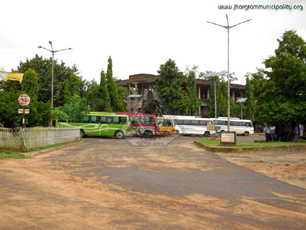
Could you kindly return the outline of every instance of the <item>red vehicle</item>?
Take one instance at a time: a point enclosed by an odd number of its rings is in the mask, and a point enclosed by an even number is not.
[[[120,112],[116,112],[116,114],[125,115],[129,115],[130,117],[131,127],[134,131],[134,135],[137,136],[151,137],[155,136],[160,135],[160,131],[158,127],[157,122],[156,115],[146,115],[142,113],[138,113]]]

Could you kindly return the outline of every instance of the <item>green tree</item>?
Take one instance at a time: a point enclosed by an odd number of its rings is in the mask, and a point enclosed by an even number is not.
[[[265,67],[271,71],[267,71],[267,80],[262,83],[264,87],[258,98],[257,107],[258,117],[260,121],[272,124],[282,121],[289,121],[293,122],[306,123],[306,64],[306,44],[304,40],[297,35],[295,31],[286,31],[280,39],[277,39],[279,45],[275,52],[275,56],[272,56],[265,60]]]
[[[19,94],[13,91],[9,91],[3,90],[5,91],[0,92],[0,121],[4,126],[5,127],[10,128],[17,127],[21,122],[21,115],[17,112],[20,107],[18,100]]]
[[[26,117],[27,120],[26,125],[30,127],[37,126],[47,126],[49,123],[51,119],[51,105],[49,101],[45,103],[41,101],[37,101],[38,97],[38,93],[39,91],[37,74],[34,70],[30,69],[25,72],[23,81],[21,85],[21,87],[22,91],[30,96],[31,100],[30,105],[29,103],[28,107],[30,110],[30,112]]]
[[[81,121],[83,117],[87,115],[89,111],[89,109],[87,105],[87,101],[86,99],[82,99],[79,95],[74,94],[69,101],[69,102],[60,107],[56,108],[52,112],[52,114],[56,119],[74,122]]]
[[[72,72],[71,72],[69,77],[69,81],[66,82],[64,90],[64,103],[70,102],[69,101],[73,95],[80,95],[80,80],[78,76]]]
[[[50,124],[51,116],[51,104],[49,100],[47,103],[45,103],[41,101],[31,101],[28,107],[30,110],[30,112],[27,116],[26,114],[27,123],[26,121],[26,126],[30,127],[39,126],[48,126],[49,122]]]
[[[241,105],[240,103],[236,103],[234,99],[231,96],[230,101],[230,117],[241,117]]]
[[[35,55],[35,57],[29,60],[28,58],[25,62],[20,62],[16,70],[11,70],[14,72],[18,72],[25,73],[29,69],[35,70],[37,74],[39,90],[38,95],[38,101],[46,102],[51,99],[51,84],[52,62],[52,58],[47,59],[43,59],[42,56]],[[78,76],[78,71],[75,65],[71,68],[66,66],[64,62],[59,63],[55,58],[54,63],[54,107],[60,106],[64,104],[64,97],[63,99],[65,84],[69,79],[71,71]],[[84,90],[83,92],[84,88],[80,88],[83,96]],[[81,85],[84,86],[84,83]]]
[[[209,117],[215,117],[215,92],[214,81],[216,81],[216,89],[219,82],[219,77],[215,76],[210,78],[210,85],[209,98],[207,106],[208,110],[207,115]],[[217,105],[217,113],[218,111],[218,103]],[[216,95],[218,91],[219,90],[216,90]]]
[[[115,80],[113,77],[113,73],[112,69],[113,65],[112,66],[112,61],[111,57],[109,57],[108,61],[107,74],[106,72],[108,91],[110,96],[111,102],[111,104],[113,111],[126,111],[122,98],[120,98]]]
[[[101,99],[100,90],[100,86],[94,79],[91,81],[86,83],[87,90],[86,91],[85,97],[87,101],[91,111],[103,111],[102,106],[103,108],[103,100]]]
[[[257,69],[257,72],[251,74],[250,83],[252,84],[253,92],[255,100],[257,100],[263,91],[264,87],[265,89],[265,83],[266,85],[267,81],[266,77],[267,73],[264,69]]]
[[[101,111],[109,112],[113,112],[112,111],[111,103],[110,94],[108,90],[107,82],[104,70],[102,70],[101,73],[100,81],[100,85],[99,90],[100,94],[99,98],[101,98],[102,102],[101,107]]]
[[[253,89],[253,85],[252,85],[250,80],[249,77],[246,77],[246,85],[245,96],[247,99],[245,103],[244,104],[244,109],[243,118],[246,119],[253,121],[254,120],[255,108],[255,102]]]
[[[37,74],[35,71],[35,70],[30,69],[25,72],[22,84],[21,85],[21,90],[25,92],[26,94],[30,96],[32,102],[33,102],[38,100],[38,91],[39,91]]]
[[[196,85],[195,78],[195,71],[189,71],[187,82],[187,91],[188,109],[188,113],[191,115],[196,115],[198,111],[200,103],[198,98]]]
[[[46,103],[37,101],[38,91],[37,73],[33,70],[29,69],[25,73],[23,81],[21,85],[22,91],[18,90],[10,85],[8,80],[5,84],[5,89],[0,94],[0,123],[3,123],[5,127],[16,127],[21,125],[21,121],[22,115],[18,114],[17,112],[21,107],[18,102],[18,96],[25,93],[30,96],[31,100],[30,104],[24,108],[30,109],[30,113],[25,116],[26,120],[26,126],[30,127],[37,126],[46,126],[50,122],[51,116],[51,107],[50,102]]]
[[[2,81],[3,77],[4,69],[2,68],[0,68],[0,90],[1,92],[4,88],[3,79]]]
[[[223,80],[219,82],[217,86],[217,103],[218,113],[217,111],[218,116],[216,117],[227,117],[228,115],[228,102],[228,91],[227,82]]]
[[[168,108],[174,114],[178,114],[185,113],[186,109],[186,101],[184,97],[184,93],[181,88],[184,80],[184,76],[182,72],[177,68],[175,61],[169,59],[166,63],[161,65],[158,71],[160,76],[155,79],[155,89],[163,102],[158,105],[162,113],[166,114]]]
[[[217,101],[216,99],[217,107],[217,117],[227,117],[227,82],[224,81],[222,77],[216,77],[218,76],[214,77],[210,77],[210,93],[208,105],[208,111],[207,116],[210,117],[215,117],[215,98],[214,85],[214,81],[216,81],[216,95]]]

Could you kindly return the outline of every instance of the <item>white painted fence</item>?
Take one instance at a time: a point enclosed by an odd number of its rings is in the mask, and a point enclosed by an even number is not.
[[[76,141],[80,139],[80,128],[40,128],[35,128],[22,128],[18,129],[0,128],[0,148],[6,148],[22,150],[27,150],[60,144],[70,142]]]

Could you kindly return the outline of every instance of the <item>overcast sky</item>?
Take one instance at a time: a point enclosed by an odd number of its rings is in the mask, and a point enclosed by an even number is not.
[[[245,84],[245,73],[250,72],[256,72],[256,68],[264,68],[262,62],[273,54],[278,45],[277,40],[287,30],[296,30],[298,35],[306,41],[306,0],[233,0],[206,1],[202,0],[119,0],[54,0],[50,1],[42,0],[1,0],[0,5],[0,19],[1,23],[0,36],[0,67],[9,72],[18,67],[20,61],[26,62],[26,58],[31,59],[37,54],[46,58],[51,57],[51,53],[45,50],[36,48],[40,46],[50,48],[48,41],[52,41],[54,50],[72,47],[72,51],[57,52],[54,57],[68,66],[76,65],[84,79],[90,81],[94,79],[99,82],[101,69],[107,70],[107,59],[111,55],[113,62],[113,73],[115,77],[122,79],[128,79],[129,75],[144,73],[157,74],[159,67],[169,59],[174,60],[181,71],[185,71],[186,67],[191,69],[195,64],[200,72],[208,70],[218,72],[227,69],[227,29],[207,23],[209,21],[226,26],[226,14],[228,14],[230,26],[251,19],[253,20],[230,29],[230,72],[235,72],[239,84]],[[287,4],[291,6],[302,5],[303,9],[263,9],[259,10],[253,9],[220,10],[217,5],[231,5],[234,9],[235,5],[279,5]]]

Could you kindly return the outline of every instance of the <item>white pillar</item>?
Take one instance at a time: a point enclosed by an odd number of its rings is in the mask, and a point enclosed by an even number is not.
[[[198,99],[201,99],[201,89],[199,85],[198,90]]]

